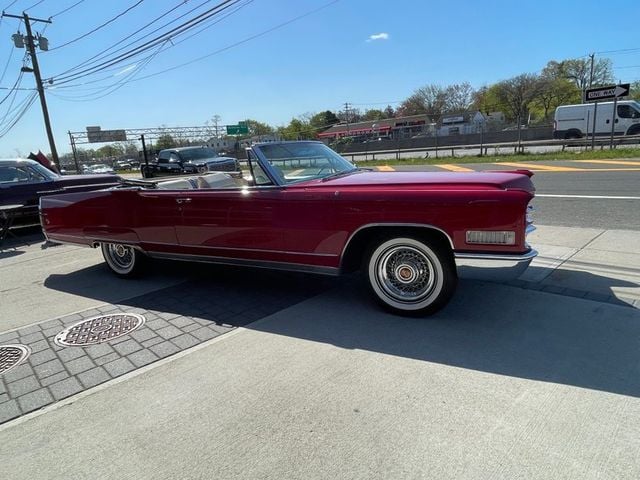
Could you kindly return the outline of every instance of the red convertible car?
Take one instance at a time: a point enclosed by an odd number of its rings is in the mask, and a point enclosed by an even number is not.
[[[318,141],[263,143],[249,148],[246,176],[223,173],[213,173],[155,181],[141,180],[100,191],[50,196],[41,199],[41,222],[49,240],[101,248],[108,267],[120,277],[138,275],[148,258],[176,259],[291,270],[334,275],[361,269],[374,297],[386,308],[400,314],[431,314],[445,305],[455,291],[458,276],[493,279],[518,277],[536,254],[525,241],[526,234],[533,228],[526,213],[535,191],[528,171],[462,173],[378,172],[358,168]]]

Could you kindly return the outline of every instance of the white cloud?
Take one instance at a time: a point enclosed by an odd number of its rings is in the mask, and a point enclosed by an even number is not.
[[[389,35],[389,34],[385,32],[380,32],[382,33],[374,34],[370,35],[367,41],[368,42],[379,40],[388,40],[390,36]]]

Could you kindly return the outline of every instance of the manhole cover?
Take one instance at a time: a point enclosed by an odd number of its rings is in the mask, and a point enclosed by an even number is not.
[[[144,324],[145,319],[141,315],[129,313],[104,315],[84,320],[71,326],[57,334],[55,338],[55,343],[60,346],[80,346],[91,345],[106,342],[118,337],[128,334]]]
[[[31,352],[30,348],[24,345],[0,345],[0,374],[6,373],[27,359]]]

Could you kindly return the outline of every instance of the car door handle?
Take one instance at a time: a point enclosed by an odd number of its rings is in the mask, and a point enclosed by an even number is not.
[[[190,198],[178,198],[177,197],[176,202],[180,204],[186,203],[190,203],[192,199]]]

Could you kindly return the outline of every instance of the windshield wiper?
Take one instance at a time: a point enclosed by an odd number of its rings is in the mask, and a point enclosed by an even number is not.
[[[344,176],[350,175],[356,173],[360,173],[368,170],[359,168],[355,168],[355,169],[338,172],[335,173],[322,178],[321,180],[324,182],[326,181]]]

